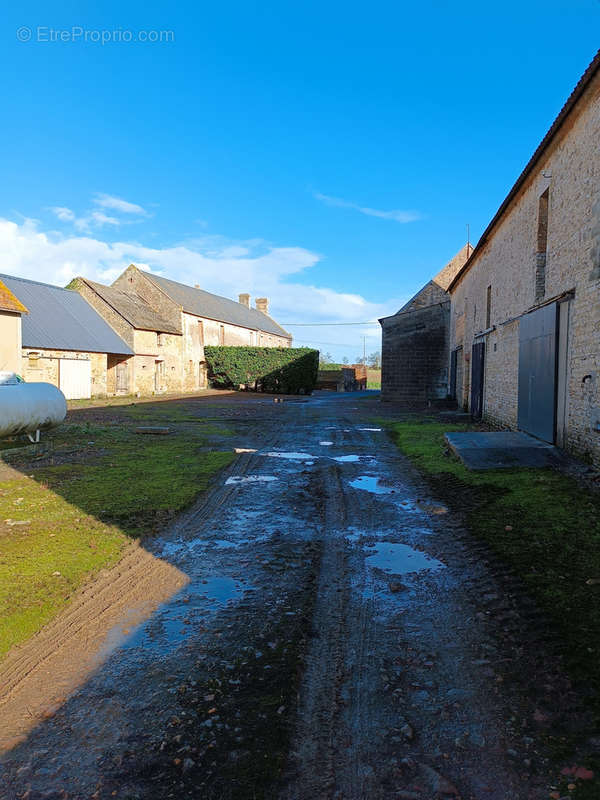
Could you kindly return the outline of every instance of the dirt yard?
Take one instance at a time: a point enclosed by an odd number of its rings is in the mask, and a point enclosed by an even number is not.
[[[538,800],[587,797],[594,782],[585,766],[574,761],[557,762],[552,740],[560,740],[566,754],[585,722],[585,695],[573,688],[557,657],[553,630],[510,570],[464,529],[464,518],[434,496],[376,419],[381,410],[372,395],[326,395],[275,403],[269,397],[237,396],[177,403],[177,414],[226,426],[238,455],[194,506],[128,552],[125,560],[87,587],[53,623],[0,664],[0,797],[4,800],[163,799],[398,800]],[[116,410],[90,409],[95,421]]]

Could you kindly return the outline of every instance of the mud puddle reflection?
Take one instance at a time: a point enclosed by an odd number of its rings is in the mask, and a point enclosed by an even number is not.
[[[368,547],[366,559],[366,563],[369,567],[382,570],[387,573],[401,576],[426,570],[438,571],[446,567],[442,562],[405,544],[383,541]]]

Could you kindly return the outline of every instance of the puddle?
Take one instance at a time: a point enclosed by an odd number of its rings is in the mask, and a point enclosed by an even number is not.
[[[334,442],[330,441],[321,441],[320,440],[319,445],[324,446],[332,446]]]
[[[303,463],[307,466],[311,466],[314,465],[315,462],[313,461],[307,461]]]
[[[360,431],[369,432],[381,432],[383,428],[376,428],[362,427],[357,429]]]
[[[395,575],[406,575],[410,573],[426,570],[438,571],[446,565],[422,552],[414,549],[404,544],[388,542],[380,542],[368,548],[366,560],[367,565]]]
[[[243,589],[239,582],[230,577],[212,577],[207,579],[207,583],[195,586],[200,589],[200,593],[206,595],[208,599],[221,604],[225,604],[229,601],[242,594]]]
[[[294,460],[310,460],[316,458],[310,454],[299,452],[288,452],[274,451],[263,454],[268,457],[280,458]]]
[[[354,488],[360,489],[377,494],[387,494],[396,493],[397,489],[391,486],[383,484],[380,478],[364,475],[350,481],[350,485]]]
[[[162,653],[173,650],[181,644],[194,629],[190,624],[192,618],[199,613],[210,613],[211,609],[206,607],[206,602],[213,606],[222,606],[242,595],[245,590],[251,588],[232,578],[214,576],[201,581],[195,581],[187,586],[174,600],[162,606],[147,621],[141,622],[137,610],[132,610],[126,614],[124,618],[108,632],[98,654],[98,658],[101,662],[118,648],[125,649],[143,648],[157,650]]]
[[[250,453],[254,453],[258,451],[257,450],[252,448],[241,448],[237,447],[233,449],[236,454]]]
[[[276,481],[278,477],[266,475],[250,475],[246,476],[231,476],[226,480],[225,485],[230,485],[246,483],[259,483],[263,482],[266,483]]]
[[[358,462],[362,460],[372,462],[376,461],[372,456],[364,455],[349,454],[344,456],[334,457],[334,460],[341,463],[354,463]]]

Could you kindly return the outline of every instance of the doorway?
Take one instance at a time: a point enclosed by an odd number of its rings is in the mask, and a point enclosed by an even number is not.
[[[518,428],[548,443],[554,443],[556,437],[557,377],[558,307],[557,303],[553,303],[522,316],[519,326],[518,408]]]
[[[477,419],[481,419],[483,412],[484,386],[485,345],[485,342],[482,341],[472,344],[471,365],[471,399],[470,408],[471,416]]]

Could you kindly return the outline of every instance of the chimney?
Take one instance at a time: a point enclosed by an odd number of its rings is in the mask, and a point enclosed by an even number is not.
[[[244,307],[250,308],[250,294],[244,293],[240,294],[239,295],[239,302],[240,304],[246,306]]]
[[[265,314],[268,314],[269,303],[268,298],[256,298],[255,304],[257,310]]]
[[[198,284],[195,284],[194,288],[200,290],[201,288],[202,287]]]

